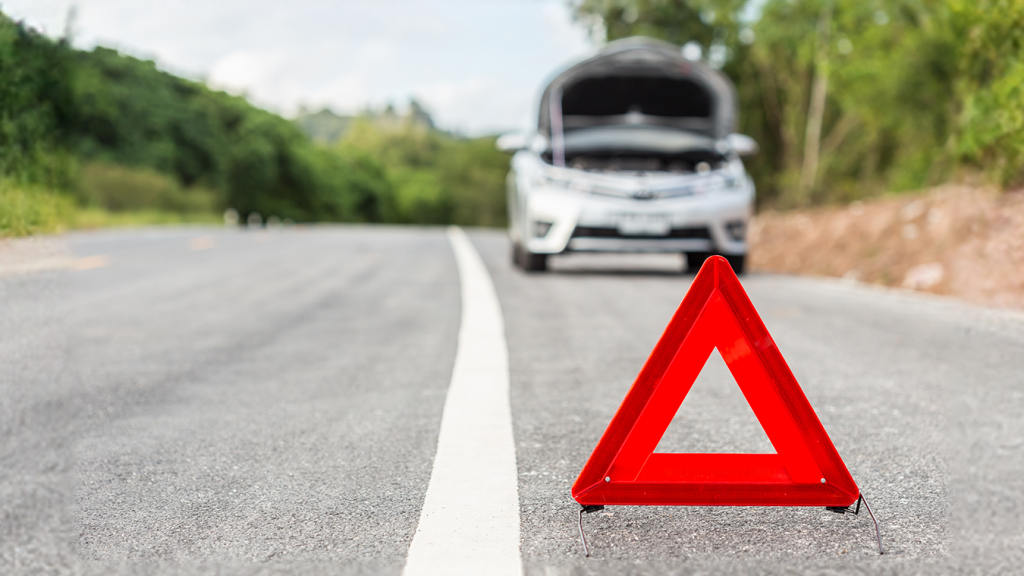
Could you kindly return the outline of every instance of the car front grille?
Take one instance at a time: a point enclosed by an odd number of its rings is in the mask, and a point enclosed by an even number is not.
[[[591,238],[651,239],[652,238],[675,238],[698,239],[711,239],[710,230],[706,227],[672,228],[667,235],[624,235],[619,232],[617,228],[591,227],[577,226],[572,233],[572,238],[580,238],[584,237]]]

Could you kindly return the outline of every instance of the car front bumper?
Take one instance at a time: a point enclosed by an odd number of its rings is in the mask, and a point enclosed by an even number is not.
[[[522,231],[526,248],[532,253],[555,254],[567,251],[604,252],[713,252],[732,255],[746,253],[745,227],[752,214],[753,188],[749,185],[741,189],[667,198],[643,199],[580,193],[571,190],[537,189],[527,197]]]

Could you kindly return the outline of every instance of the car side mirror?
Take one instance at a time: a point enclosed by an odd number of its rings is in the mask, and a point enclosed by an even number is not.
[[[528,135],[522,132],[511,132],[500,135],[496,141],[497,149],[503,152],[512,153],[528,148],[530,143],[530,139]]]
[[[741,157],[750,156],[756,154],[759,150],[759,146],[755,140],[747,135],[735,133],[728,135],[727,140],[730,147]]]
[[[550,142],[548,138],[542,134],[536,133],[529,138],[527,148],[537,154],[542,154],[550,149]]]

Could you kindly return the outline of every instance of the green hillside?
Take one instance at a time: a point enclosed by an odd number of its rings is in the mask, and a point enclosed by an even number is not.
[[[357,116],[338,115],[327,107],[315,112],[303,111],[292,121],[315,142],[321,144],[335,144],[341,141],[357,120],[368,121],[375,126],[384,130],[393,130],[408,123],[432,130],[436,128],[429,113],[417,101],[413,99],[406,114],[400,116],[391,105],[379,112],[368,110]]]
[[[251,105],[247,101],[159,70],[153,62],[141,60],[102,47],[82,52],[30,30],[0,13],[0,194],[0,235],[27,233],[75,224],[75,214],[82,211],[149,214],[155,212],[205,220],[229,207],[246,216],[252,212],[300,221],[447,223],[501,225],[504,221],[504,203],[501,193],[508,158],[494,149],[493,139],[461,140],[434,131],[427,113],[414,104],[406,116],[392,114],[383,121],[340,117],[327,112],[296,123]],[[407,155],[388,155],[378,145],[386,141],[390,149],[416,150]],[[346,136],[358,124],[354,138]]]
[[[357,117],[338,115],[329,109],[325,108],[319,111],[310,113],[304,112],[294,119],[294,123],[316,143],[325,144],[331,144],[339,142]]]

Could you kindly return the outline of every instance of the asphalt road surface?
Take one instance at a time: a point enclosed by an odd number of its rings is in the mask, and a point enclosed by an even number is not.
[[[350,226],[249,231],[188,228],[72,234],[63,239],[75,259],[41,269],[0,273],[0,574],[401,574],[427,495],[457,349],[462,309],[459,271],[445,229]],[[510,267],[508,241],[501,232],[469,230],[469,237],[490,273],[504,321],[519,508],[519,549],[525,574],[1021,574],[1024,568],[1024,315],[934,298],[826,280],[755,274],[744,277],[744,286],[880,522],[887,555],[878,556],[871,519],[812,508],[611,507],[583,518],[592,554],[584,558],[570,487],[689,285],[678,256],[575,255],[553,258],[551,272],[527,275]],[[659,446],[659,452],[771,452],[771,447],[720,358],[713,356]]]

